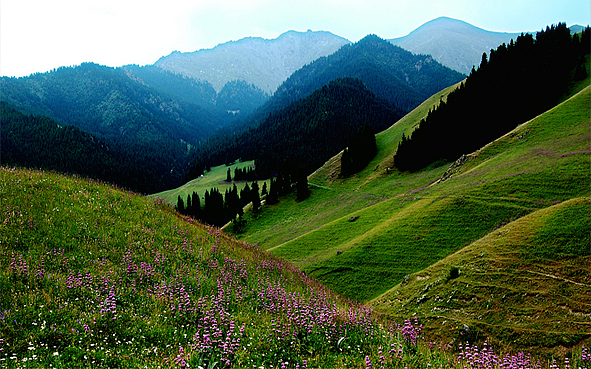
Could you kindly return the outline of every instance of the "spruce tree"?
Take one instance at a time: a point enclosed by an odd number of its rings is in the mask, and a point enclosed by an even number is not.
[[[251,195],[252,203],[253,207],[253,211],[257,212],[260,208],[261,204],[260,202],[259,189],[258,183],[256,181],[252,184]]]
[[[186,204],[186,208],[185,210],[186,214],[191,215],[192,215],[193,211],[192,203],[191,199],[191,195],[189,193],[187,196]]]
[[[176,207],[178,212],[180,213],[184,213],[185,209],[184,206],[184,202],[179,194],[177,201],[177,205]]]
[[[302,201],[308,198],[309,196],[309,191],[308,187],[307,176],[300,174],[298,177],[296,184],[296,201]]]
[[[193,191],[192,196],[192,202],[193,214],[196,218],[200,218],[201,214],[200,215],[201,211],[200,199],[197,193]]]

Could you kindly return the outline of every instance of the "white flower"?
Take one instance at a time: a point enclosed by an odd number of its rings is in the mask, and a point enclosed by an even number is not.
[[[53,353],[53,356],[58,356],[59,354],[57,351]]]

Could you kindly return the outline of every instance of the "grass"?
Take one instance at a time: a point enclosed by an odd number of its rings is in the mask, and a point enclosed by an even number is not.
[[[203,207],[203,198],[205,191],[209,191],[213,188],[217,188],[223,195],[226,190],[230,190],[235,183],[239,191],[246,186],[246,182],[252,184],[252,181],[238,181],[226,182],[227,176],[227,170],[230,169],[232,178],[234,175],[234,171],[238,168],[242,169],[252,167],[255,161],[246,161],[244,162],[238,161],[230,166],[222,165],[212,168],[202,176],[186,183],[183,186],[173,189],[150,195],[151,198],[160,198],[170,205],[177,205],[178,195],[185,201],[189,195],[195,192],[199,194],[202,200]],[[261,189],[264,182],[267,182],[267,186],[271,185],[267,181],[260,181],[259,185]]]
[[[379,343],[400,342],[395,336],[380,328],[369,310],[339,297],[289,265],[260,251],[255,247],[233,240],[220,231],[180,217],[167,204],[75,177],[65,177],[52,173],[2,168],[0,172],[0,194],[3,200],[0,226],[0,367],[183,367],[185,362],[194,367],[263,366],[306,367],[341,367],[340,363],[358,368],[377,343],[367,336],[390,337]],[[352,350],[338,349],[337,342],[345,334]]]
[[[451,88],[432,98],[389,129],[377,135],[379,153],[364,171],[348,179],[339,178],[339,156],[332,159],[309,177],[311,197],[300,204],[288,198],[271,207],[263,208],[259,215],[247,214],[251,218],[245,233],[239,237],[297,265],[309,274],[339,293],[359,301],[370,301],[422,271],[524,217],[565,202],[590,196],[589,173],[591,166],[590,106],[591,92],[588,78],[585,84],[578,84],[572,96],[553,109],[520,126],[503,137],[473,153],[454,165],[435,165],[416,173],[403,173],[392,168],[392,155],[402,133],[408,134],[418,122]],[[552,325],[561,320],[555,317],[543,320],[531,331],[514,324],[492,320],[480,324],[469,314],[454,316],[454,326],[436,326],[446,319],[427,325],[428,331],[440,338],[464,324],[472,325],[480,338],[496,336],[496,343],[553,353],[560,352],[559,346],[571,347],[586,340],[585,325],[569,324],[564,331],[565,340],[555,338],[557,330]],[[562,233],[553,230],[545,236],[545,243],[539,248],[565,257],[555,262],[575,274],[586,274],[589,266],[571,260],[589,256],[589,250],[579,246],[590,244],[579,223],[587,224],[590,215],[582,213],[577,216],[568,213],[554,219]],[[434,312],[405,310],[401,306],[412,300],[394,300],[393,304],[382,307],[383,299],[371,304],[376,309],[398,319],[397,310],[429,316]],[[506,278],[519,290],[527,290],[529,279],[542,277],[531,272],[521,273],[508,269]],[[521,305],[516,293],[513,298],[505,301],[518,319],[529,319],[534,311]],[[500,290],[468,284],[463,300],[470,301],[473,295],[486,293],[496,296]],[[590,287],[584,283],[575,286],[571,303],[580,304],[586,300],[581,292]],[[551,295],[542,295],[544,308],[550,310],[561,309]],[[540,341],[526,339],[530,332],[555,332]],[[420,298],[424,286],[416,285],[414,299]],[[476,304],[473,311],[486,311],[486,304]],[[468,278],[464,273],[456,281]],[[431,286],[435,294],[440,286]],[[502,314],[499,306],[497,316]]]
[[[416,314],[423,317],[436,336],[462,339],[466,332],[464,324],[472,329],[472,334],[492,338],[493,342],[520,348],[536,348],[537,352],[552,353],[564,352],[581,342],[589,346],[588,313],[591,309],[588,296],[591,285],[591,267],[589,263],[589,238],[591,203],[588,197],[573,199],[532,213],[494,231],[470,245],[425,269],[410,276],[407,280],[371,301],[370,306],[391,316]],[[453,267],[459,270],[459,277],[451,280],[448,274]]]
[[[138,368],[142,367],[165,368],[358,368],[377,367],[446,368],[471,365],[464,348],[444,342],[437,343],[422,337],[422,321],[406,318],[395,321],[338,295],[294,267],[249,244],[231,238],[216,228],[208,227],[182,217],[161,200],[148,198],[84,179],[25,169],[0,168],[0,195],[2,199],[0,218],[0,367],[15,368]],[[589,359],[584,347],[567,355],[572,365],[589,365]],[[527,360],[528,355],[505,350],[496,360]],[[534,357],[546,367],[550,365],[548,359]],[[484,368],[497,369],[502,367],[491,362]],[[542,237],[552,229],[543,227]]]

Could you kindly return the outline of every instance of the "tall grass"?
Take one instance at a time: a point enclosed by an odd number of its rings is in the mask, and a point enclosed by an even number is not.
[[[246,243],[234,240],[215,228],[207,227],[178,215],[166,204],[87,180],[38,171],[0,168],[1,217],[0,222],[0,367],[21,368],[134,367],[179,368],[247,368],[404,368],[463,367],[466,358],[457,356],[457,346],[426,341],[421,334],[421,321],[401,319],[398,324],[332,292],[296,268]],[[571,363],[588,363],[581,352],[569,358]],[[507,367],[498,364],[489,368]]]

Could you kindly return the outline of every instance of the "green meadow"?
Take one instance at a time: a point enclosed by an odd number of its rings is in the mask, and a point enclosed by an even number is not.
[[[475,152],[469,153],[455,163],[437,163],[416,173],[400,172],[393,168],[392,156],[403,133],[409,134],[423,116],[452,90],[453,86],[434,96],[387,130],[376,135],[379,152],[366,169],[350,178],[344,179],[339,176],[339,155],[332,159],[309,177],[311,197],[300,204],[288,197],[276,205],[264,207],[259,214],[246,213],[246,232],[237,236],[297,265],[310,275],[344,296],[370,304],[374,309],[393,317],[409,314],[433,317],[433,324],[429,325],[433,333],[449,334],[448,327],[457,336],[466,323],[482,338],[489,337],[515,347],[567,347],[589,340],[587,323],[575,317],[591,309],[582,291],[590,289],[589,280],[568,286],[577,291],[560,309],[567,312],[563,319],[581,321],[558,328],[554,318],[540,320],[536,329],[545,332],[546,338],[524,339],[532,331],[513,324],[501,324],[493,318],[477,323],[478,319],[456,316],[452,318],[438,318],[439,307],[421,309],[416,296],[426,285],[419,283],[408,283],[426,270],[476,244],[480,245],[503,227],[519,227],[527,216],[545,217],[555,213],[549,209],[575,200],[577,212],[567,212],[554,219],[555,227],[549,230],[539,248],[550,254],[560,253],[562,259],[552,262],[569,265],[575,275],[591,275],[591,267],[579,259],[591,256],[588,237],[582,237],[591,217],[589,175],[591,164],[590,108],[591,90],[588,79],[572,87],[572,92],[562,103]],[[551,272],[546,273],[543,265],[537,273],[507,271],[517,290],[526,288],[529,283],[524,276],[544,279],[538,283],[560,281]],[[551,294],[540,294],[543,308],[555,310],[560,301]],[[568,230],[572,223],[576,225],[575,238],[569,243],[561,230]],[[413,297],[393,299],[392,294],[401,292]],[[506,300],[514,310],[522,307],[514,300]],[[493,299],[501,300],[500,291],[492,289]],[[469,278],[465,273],[458,280]],[[440,328],[444,320],[448,326]],[[449,273],[448,267],[440,273]],[[463,261],[456,266],[461,270]],[[530,316],[524,312],[518,316]]]

